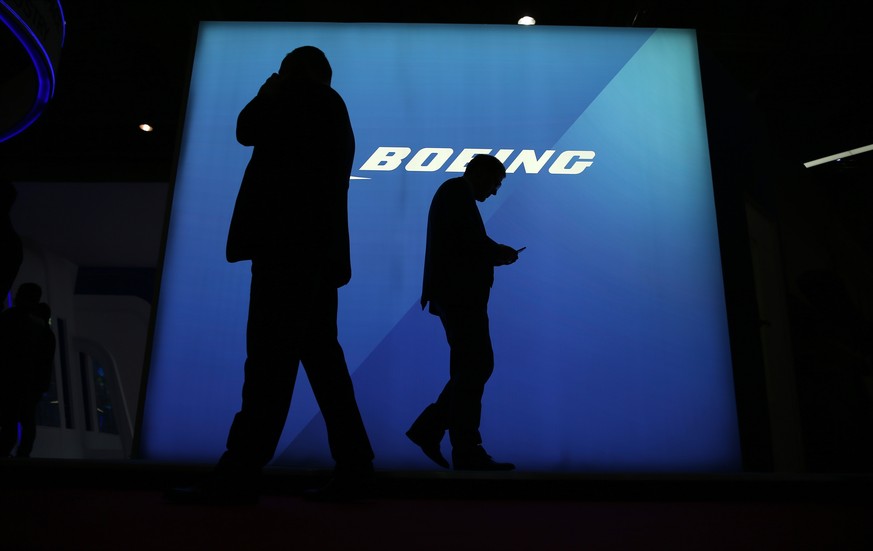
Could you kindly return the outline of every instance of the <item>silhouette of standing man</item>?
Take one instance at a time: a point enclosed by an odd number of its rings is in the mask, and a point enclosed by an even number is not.
[[[429,311],[440,317],[450,348],[450,378],[437,400],[423,411],[406,434],[431,459],[447,469],[449,465],[440,450],[440,442],[448,429],[452,448],[453,467],[457,470],[513,470],[514,464],[494,461],[484,450],[480,433],[481,401],[485,384],[493,371],[494,359],[489,330],[487,307],[494,276],[494,267],[514,263],[518,258],[518,251],[508,246],[496,243],[488,237],[476,202],[483,202],[497,193],[505,176],[505,168],[497,158],[489,155],[477,155],[468,163],[463,176],[445,181],[434,196],[429,210],[421,308],[430,303]]]
[[[36,414],[39,403],[50,385],[56,344],[55,336],[49,325],[50,309],[47,304],[39,302],[42,292],[39,285],[30,282],[21,284],[17,290],[13,307],[0,313],[0,350],[4,351],[0,370],[0,457],[8,457],[17,444],[16,458],[29,458],[36,438]],[[20,440],[18,430],[19,423],[21,427]]]
[[[252,273],[247,332],[247,353],[241,408],[235,416],[227,440],[227,448],[217,466],[215,484],[192,493],[170,496],[176,500],[244,503],[257,501],[256,483],[261,470],[273,457],[288,414],[299,363],[302,363],[326,424],[330,450],[336,465],[332,482],[311,497],[329,499],[353,498],[372,473],[374,456],[355,398],[352,382],[337,335],[337,290],[351,279],[347,205],[348,185],[353,162],[355,143],[347,108],[339,94],[330,87],[332,69],[322,50],[308,45],[292,50],[282,61],[278,74],[272,74],[238,116],[237,139],[244,146],[255,146],[237,197],[227,242],[226,256],[229,262],[252,260]]]

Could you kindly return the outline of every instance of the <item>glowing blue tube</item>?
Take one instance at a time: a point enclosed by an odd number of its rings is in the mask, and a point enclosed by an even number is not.
[[[36,97],[30,109],[26,115],[9,129],[0,130],[0,142],[3,142],[19,134],[36,121],[53,95],[56,81],[54,69],[51,58],[45,47],[30,27],[9,5],[6,1],[0,0],[0,21],[10,30],[12,34],[21,44],[30,58],[37,75],[38,85]],[[63,12],[59,1],[57,6],[63,22]],[[64,33],[62,28],[61,44],[63,44]]]

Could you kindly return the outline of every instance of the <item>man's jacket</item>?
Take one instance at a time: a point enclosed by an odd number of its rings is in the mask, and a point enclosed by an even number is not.
[[[240,113],[237,124],[237,139],[242,145],[254,147],[242,181],[229,229],[226,252],[228,262],[251,260],[258,263],[286,266],[294,270],[307,271],[329,280],[338,287],[347,283],[351,276],[348,227],[348,187],[354,156],[355,141],[346,106],[340,95],[329,86],[306,79],[283,77],[273,74]]]

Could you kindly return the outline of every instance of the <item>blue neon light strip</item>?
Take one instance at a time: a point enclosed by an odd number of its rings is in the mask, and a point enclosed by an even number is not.
[[[65,42],[66,32],[66,21],[64,13],[60,0],[57,0],[57,5],[60,17],[61,23],[61,46],[62,48]]]
[[[38,80],[38,87],[37,96],[30,110],[25,117],[10,129],[0,134],[0,142],[3,142],[19,134],[35,122],[54,93],[55,81],[55,75],[51,60],[43,45],[30,28],[6,2],[0,0],[0,20],[6,25],[21,44],[30,57],[36,71]],[[60,10],[60,1],[58,5]]]

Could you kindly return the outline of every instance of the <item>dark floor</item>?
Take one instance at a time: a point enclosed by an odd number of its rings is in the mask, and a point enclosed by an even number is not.
[[[728,475],[723,476],[611,475],[564,476],[526,473],[505,474],[378,472],[374,497],[354,504],[309,503],[300,498],[301,489],[321,483],[326,472],[274,470],[265,475],[262,503],[253,507],[217,507],[172,505],[162,500],[163,488],[198,480],[206,471],[203,467],[106,462],[7,460],[0,462],[0,549],[339,549],[372,550],[637,549],[873,549],[873,476],[814,476]]]

